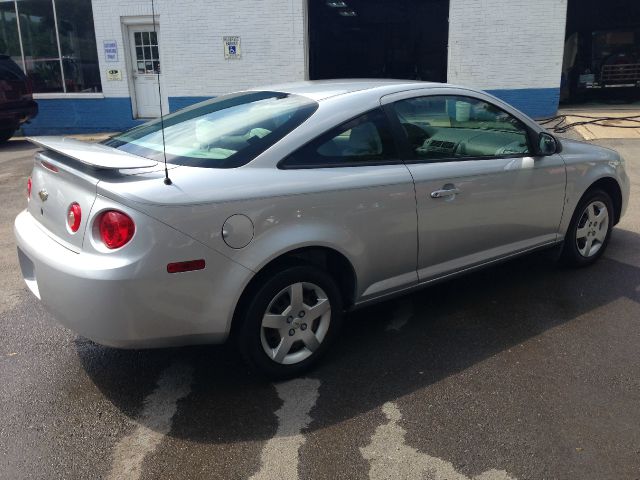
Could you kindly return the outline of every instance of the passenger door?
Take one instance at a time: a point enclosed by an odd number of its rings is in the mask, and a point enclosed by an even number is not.
[[[415,183],[417,201],[419,241],[418,276],[423,281],[488,261],[556,241],[564,201],[566,178],[564,163],[559,154],[535,158],[531,153],[531,135],[523,122],[492,103],[475,97],[455,95],[427,95],[401,99],[387,98],[387,110],[397,122],[396,129],[405,144],[404,156]]]

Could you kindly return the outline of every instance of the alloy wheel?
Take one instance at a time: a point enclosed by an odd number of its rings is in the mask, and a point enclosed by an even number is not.
[[[607,207],[602,201],[597,200],[588,204],[581,216],[577,224],[576,237],[576,245],[579,253],[585,258],[589,258],[597,254],[602,247],[607,237],[609,226],[609,215]]]
[[[262,318],[260,335],[262,347],[269,358],[276,363],[290,365],[304,361],[316,352],[326,337],[331,319],[331,306],[328,296],[320,287],[312,283],[304,282],[299,282],[288,286],[275,295],[269,304]]]

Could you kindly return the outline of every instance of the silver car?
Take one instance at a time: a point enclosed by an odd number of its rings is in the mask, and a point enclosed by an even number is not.
[[[347,311],[527,252],[559,245],[565,262],[578,266],[590,264],[603,254],[614,226],[626,210],[630,189],[622,158],[614,151],[552,136],[521,112],[483,92],[451,85],[398,81],[343,80],[289,84],[220,96],[135,128],[96,145],[64,138],[44,137],[30,139],[40,147],[28,185],[28,207],[14,220],[19,260],[26,285],[64,325],[103,345],[130,348],[224,342],[232,336],[250,365],[272,377],[293,377],[314,364],[335,338]]]

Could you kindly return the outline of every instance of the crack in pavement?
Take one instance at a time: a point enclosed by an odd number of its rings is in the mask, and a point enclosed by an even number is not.
[[[373,480],[390,479],[400,479],[449,480],[515,480],[505,472],[492,469],[473,477],[469,477],[457,471],[451,462],[430,456],[415,449],[405,443],[406,430],[398,424],[402,416],[396,404],[392,402],[388,402],[383,405],[382,410],[386,417],[388,422],[377,427],[368,446],[360,448],[362,455],[370,463],[369,478]]]
[[[267,441],[261,453],[261,466],[259,471],[251,477],[251,480],[267,480],[275,478],[282,480],[293,480],[298,478],[299,450],[306,440],[305,436],[300,432],[311,423],[310,411],[318,400],[320,381],[316,379],[301,378],[274,385],[283,404],[275,413],[278,419],[278,427],[274,437]]]
[[[136,480],[141,477],[143,460],[156,449],[165,435],[170,432],[173,417],[177,410],[177,402],[187,396],[191,391],[191,385],[193,377],[193,370],[190,366],[180,363],[176,363],[167,368],[161,375],[157,383],[157,388],[145,398],[143,410],[137,420],[137,427],[132,433],[119,441],[115,446],[114,451],[112,468],[107,478],[111,480],[121,479]]]

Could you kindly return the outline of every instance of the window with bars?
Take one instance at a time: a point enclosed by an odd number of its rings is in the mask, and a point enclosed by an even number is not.
[[[134,39],[136,54],[136,64],[137,73],[142,74],[160,74],[160,65],[158,47],[157,32],[141,32],[134,32]]]

